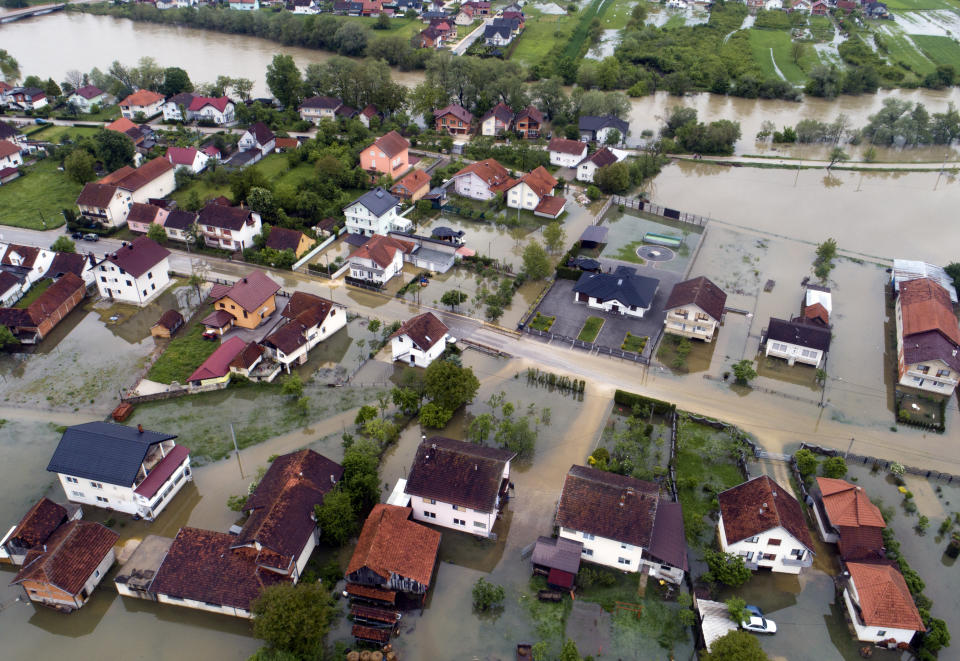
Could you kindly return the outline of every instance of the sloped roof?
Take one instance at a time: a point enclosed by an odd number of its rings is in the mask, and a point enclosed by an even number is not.
[[[167,160],[173,164],[178,165],[187,165],[192,166],[198,152],[197,148],[189,147],[185,148],[175,147],[169,147],[166,154]]]
[[[557,524],[568,529],[592,534],[624,543],[649,548],[659,499],[659,490],[656,484],[588,467],[575,465],[570,468],[565,478],[556,517]]]
[[[305,236],[301,231],[279,227],[272,227],[268,238],[265,244],[266,247],[280,251],[287,250],[296,251],[300,244],[301,238]]]
[[[173,166],[165,157],[157,157],[136,168],[126,166],[109,174],[98,181],[99,184],[111,184],[130,191],[136,191],[149,184],[164,174],[173,170]]]
[[[905,339],[903,343],[904,362],[909,365],[930,360],[940,360],[955,370],[960,371],[960,353],[956,344],[937,331],[930,331],[914,334]]]
[[[408,494],[470,508],[478,512],[494,512],[506,464],[516,456],[514,452],[441,437],[432,437],[421,443],[414,458],[404,491]]]
[[[612,151],[605,147],[603,147],[592,154],[585,159],[585,162],[589,161],[598,167],[604,167],[617,162],[618,158]]]
[[[149,90],[141,89],[129,95],[119,103],[122,106],[148,106],[164,99],[164,96],[155,92]]]
[[[771,317],[768,324],[767,339],[786,343],[827,352],[831,341],[831,330],[819,324],[806,321],[802,318],[788,321]]]
[[[237,538],[227,533],[185,527],[180,529],[164,558],[150,587],[151,592],[209,603],[249,610],[251,604],[267,586],[289,582],[286,577],[274,571],[260,569],[257,565],[257,553],[253,548],[231,549]]]
[[[954,344],[960,346],[960,329],[953,309],[948,291],[932,279],[926,278],[920,278],[900,283],[899,297],[902,319],[904,340],[912,335],[932,331],[937,331]]]
[[[80,96],[88,100],[104,94],[105,93],[94,85],[85,85],[74,90],[73,94]]]
[[[637,275],[634,268],[619,266],[614,273],[586,273],[582,274],[574,287],[574,292],[585,294],[603,301],[616,300],[623,304],[644,308],[648,308],[654,299],[659,283],[658,279]]]
[[[587,147],[586,143],[581,142],[577,140],[571,140],[563,138],[552,138],[548,145],[548,150],[552,152],[556,152],[574,155],[581,155],[586,153]]]
[[[73,253],[56,252],[45,275],[48,278],[59,278],[66,273],[70,273],[82,277],[83,273],[86,269],[87,265],[95,259],[91,256]],[[2,285],[0,291],[3,291]]]
[[[235,231],[240,230],[248,221],[252,221],[253,217],[253,212],[249,209],[241,207],[235,207],[215,203],[208,204],[200,211],[197,221],[200,224]]]
[[[117,191],[117,187],[113,185],[100,184],[91,182],[86,184],[75,202],[80,206],[86,206],[100,208],[106,208],[110,203]]]
[[[400,154],[405,151],[410,147],[410,142],[396,131],[393,130],[378,138],[372,144],[382,151],[389,157],[393,157]]]
[[[11,584],[17,584],[27,580],[32,580],[53,585],[73,595],[79,594],[88,579],[118,541],[119,535],[100,524],[86,521],[72,520],[57,528],[44,545],[30,550],[27,554],[22,567]]]
[[[254,341],[250,341],[246,345],[244,349],[232,360],[230,366],[231,368],[248,369],[253,366],[256,361],[264,354],[264,347]]]
[[[164,223],[164,227],[170,229],[185,230],[190,228],[197,220],[197,214],[187,211],[178,209],[170,212]]]
[[[566,198],[560,196],[544,195],[540,199],[539,203],[534,210],[534,214],[544,214],[549,216],[555,218],[563,211],[566,203]]]
[[[473,119],[473,115],[463,107],[457,104],[451,104],[443,108],[434,111],[434,117],[436,118],[447,114],[451,114],[468,125]]]
[[[234,546],[256,543],[289,560],[296,561],[316,527],[316,523],[313,517],[315,505],[322,504],[324,497],[343,476],[343,467],[312,450],[306,449],[278,457],[274,460],[256,488],[244,505],[244,510],[250,515],[235,541]]]
[[[68,517],[67,509],[43,496],[39,501],[33,505],[20,521],[8,538],[20,540],[24,546],[31,548],[44,544],[53,533]]]
[[[509,125],[513,119],[513,113],[511,109],[503,103],[500,102],[484,114],[479,120],[481,123],[492,117],[493,117],[505,124]]]
[[[381,235],[374,235],[359,248],[351,254],[348,258],[369,259],[382,268],[386,268],[393,260],[397,251],[408,254],[416,247],[413,243]]]
[[[8,244],[6,249],[3,254],[2,263],[8,265],[15,265],[22,266],[26,268],[32,268],[41,252],[41,249],[37,247],[18,244]],[[13,259],[14,254],[18,255],[20,259],[20,263],[16,264]]]
[[[892,628],[923,631],[925,628],[914,601],[901,573],[892,566],[884,564],[872,564],[849,562],[847,568],[858,595],[862,619],[867,626]]]
[[[146,477],[135,489],[136,494],[150,500],[185,461],[191,451],[184,446],[176,444],[171,449],[150,471]]]
[[[895,292],[899,292],[900,286],[902,282],[920,278],[928,278],[935,281],[947,290],[953,303],[958,303],[957,293],[952,279],[942,267],[917,260],[894,259],[892,277]]]
[[[581,131],[597,131],[606,128],[614,128],[620,131],[622,136],[626,136],[630,125],[625,121],[610,115],[606,116],[581,116],[578,122],[578,126]]]
[[[664,500],[658,503],[649,550],[650,554],[662,561],[685,571],[689,570],[682,509],[681,503]]]
[[[580,237],[580,242],[605,243],[608,233],[608,227],[600,225],[589,225],[583,232]]]
[[[809,550],[813,553],[813,544],[800,503],[788,492],[768,476],[759,476],[718,494],[718,499],[727,543],[732,544],[781,526]]]
[[[342,105],[342,101],[336,98],[328,96],[313,96],[306,99],[301,103],[300,108],[323,109],[334,110]]]
[[[803,316],[806,320],[818,323],[824,326],[829,326],[829,313],[821,303],[815,303],[811,305],[806,305],[803,310]]]
[[[202,319],[200,323],[209,328],[221,329],[229,326],[235,321],[235,317],[226,310],[222,309],[214,310],[214,311]]]
[[[412,194],[424,187],[429,185],[431,180],[430,175],[423,170],[415,169],[402,178],[393,186],[391,190],[395,189],[399,187],[404,189]]]
[[[106,125],[104,129],[126,134],[132,129],[136,129],[139,127],[132,121],[125,117],[121,117],[116,120]]]
[[[105,422],[93,422],[67,427],[47,467],[48,471],[129,487],[135,483],[140,467],[152,445],[178,437],[173,434],[145,430],[141,433],[138,428]]]
[[[223,113],[231,102],[229,98],[225,96],[219,97],[214,97],[194,96],[188,108],[189,111],[199,111],[204,107],[208,105]]]
[[[366,208],[377,217],[380,217],[392,208],[396,207],[400,202],[399,198],[395,197],[381,186],[378,186],[373,189],[365,193],[349,204],[345,209],[358,203]]]
[[[5,140],[0,140],[0,158],[4,158],[12,155],[17,154],[21,151],[20,147],[12,142]]]
[[[281,315],[287,319],[286,323],[264,339],[264,343],[276,347],[286,354],[291,353],[307,342],[307,334],[309,330],[321,324],[326,318],[335,304],[331,301],[305,292],[295,292]]]
[[[259,145],[265,145],[275,138],[275,134],[273,132],[267,125],[262,122],[257,122],[248,127],[247,131],[251,134]]]
[[[7,271],[0,270],[0,295],[4,294],[14,287],[19,287],[23,281],[22,279]],[[48,277],[50,277],[48,273]]]
[[[521,119],[528,118],[533,120],[539,124],[543,123],[544,119],[543,113],[538,109],[531,105],[529,105],[519,112],[515,117],[515,121],[520,121]]]
[[[422,351],[427,351],[445,336],[449,332],[449,328],[430,311],[411,318],[404,322],[401,326],[391,337],[397,337],[403,335],[408,336],[415,345]]]
[[[45,320],[55,314],[60,306],[79,291],[85,291],[86,287],[85,282],[78,276],[72,273],[65,273],[25,309],[19,308],[0,308],[0,325],[5,325],[11,328],[36,328]]]
[[[497,161],[491,157],[468,165],[452,176],[455,178],[473,173],[486,183],[492,192],[498,192],[506,190],[516,184],[517,180],[510,177],[509,171]]]
[[[886,524],[880,510],[869,499],[862,487],[854,485],[844,480],[822,477],[815,478],[822,494],[822,501],[831,524],[835,526],[868,526],[884,528]]]
[[[0,140],[6,140],[15,138],[20,136],[20,131],[18,128],[7,122],[0,121]],[[2,81],[0,81],[0,85],[2,85]]]
[[[543,566],[571,573],[576,574],[579,568],[583,544],[578,541],[562,537],[555,538],[540,536],[537,540],[531,556],[531,564]]]
[[[133,276],[138,277],[160,263],[170,255],[170,251],[146,236],[142,236],[124,245],[115,252],[106,254],[103,260],[110,262]]]
[[[160,207],[151,204],[137,203],[133,203],[130,208],[127,218],[128,223],[133,222],[148,223],[153,223],[159,211],[161,211]]]
[[[549,195],[558,184],[558,180],[553,177],[543,166],[539,166],[532,171],[526,174],[521,178],[521,182],[526,184],[540,197]]]
[[[719,321],[722,317],[727,296],[725,292],[709,279],[703,276],[677,283],[673,288],[664,306],[667,311],[685,305],[696,305],[709,315],[715,320]]]
[[[163,327],[171,331],[179,327],[184,323],[184,319],[182,315],[178,310],[170,309],[165,311],[154,325]]]
[[[223,377],[228,373],[230,364],[233,360],[245,347],[245,342],[238,337],[234,336],[223,342],[186,380],[190,382]]]
[[[248,312],[254,312],[265,302],[279,291],[280,286],[261,271],[256,270],[238,280],[224,293],[219,295],[217,299],[227,297]]]
[[[365,567],[386,579],[393,574],[415,581],[428,588],[437,559],[441,533],[432,529],[409,520],[412,508],[377,503],[366,520],[346,571],[347,576]]]

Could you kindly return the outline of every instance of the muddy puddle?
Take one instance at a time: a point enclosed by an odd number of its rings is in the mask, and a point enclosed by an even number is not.
[[[187,320],[199,304],[196,290],[188,285],[181,279],[176,279],[158,296],[149,303],[142,307],[121,303],[115,303],[108,300],[101,300],[92,305],[92,309],[99,317],[102,323],[117,337],[131,344],[136,344],[150,336],[150,329],[165,311],[172,309],[180,312]]]

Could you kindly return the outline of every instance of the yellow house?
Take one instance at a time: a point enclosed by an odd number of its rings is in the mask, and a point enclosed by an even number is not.
[[[298,259],[315,244],[315,240],[309,237],[300,231],[277,227],[272,227],[265,246],[274,250],[283,251],[289,249],[293,251]]]
[[[210,295],[215,301],[214,306],[216,311],[224,311],[233,317],[233,325],[248,329],[256,328],[274,313],[276,306],[275,296],[281,287],[260,271],[253,271],[251,274],[239,280],[231,286],[227,285],[214,285]]]

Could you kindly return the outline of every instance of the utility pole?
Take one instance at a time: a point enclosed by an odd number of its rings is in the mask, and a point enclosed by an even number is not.
[[[844,455],[844,459],[846,459],[850,452],[852,448],[855,441],[855,440],[854,436],[850,439],[850,443]]]
[[[244,477],[240,455],[239,449],[237,443],[233,424],[231,421],[230,425],[230,429],[233,442],[240,471],[241,478]]]

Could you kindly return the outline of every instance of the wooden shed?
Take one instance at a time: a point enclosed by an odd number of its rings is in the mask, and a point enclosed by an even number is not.
[[[158,321],[151,328],[151,336],[159,338],[169,338],[184,325],[184,317],[177,311],[172,309],[165,311]]]

